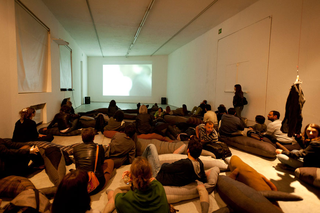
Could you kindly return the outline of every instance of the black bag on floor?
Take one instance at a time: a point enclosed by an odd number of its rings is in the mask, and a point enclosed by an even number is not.
[[[226,144],[222,142],[215,142],[217,143],[213,143],[205,144],[203,148],[206,150],[211,152],[214,153],[217,159],[225,159],[227,157],[231,156],[232,154],[230,150]]]

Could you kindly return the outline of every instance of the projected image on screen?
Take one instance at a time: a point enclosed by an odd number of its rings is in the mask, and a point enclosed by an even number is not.
[[[103,65],[103,96],[152,96],[152,64],[123,64],[119,65],[112,64],[108,65]]]

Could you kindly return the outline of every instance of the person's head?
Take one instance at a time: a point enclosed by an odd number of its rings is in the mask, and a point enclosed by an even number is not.
[[[66,174],[60,183],[57,190],[52,206],[52,213],[65,213],[74,212],[85,213],[86,211],[91,209],[90,204],[91,200],[87,190],[88,179],[88,175],[86,171],[78,170],[72,170],[70,173]]]
[[[201,155],[202,149],[202,145],[200,141],[196,138],[195,137],[191,137],[190,141],[189,139],[188,148],[188,153],[195,159],[196,159]]]
[[[261,115],[257,115],[255,118],[255,121],[260,124],[264,124],[265,122],[265,117]]]
[[[71,109],[72,105],[72,102],[68,100],[66,103],[66,105],[70,107]]]
[[[221,113],[226,113],[227,111],[226,107],[222,104],[220,104],[218,108],[218,112]]]
[[[139,156],[140,157],[135,158],[133,162],[132,163],[130,170],[132,182],[134,187],[138,189],[143,191],[147,189],[149,185],[149,179],[152,178],[152,170],[150,165],[147,159],[143,157]]]
[[[139,114],[147,114],[148,112],[148,110],[146,106],[145,105],[141,105],[139,109]]]
[[[136,130],[134,125],[130,123],[126,123],[125,128],[125,133],[128,137],[133,138],[134,134],[135,134]]]
[[[61,106],[66,105],[70,98],[64,98],[62,102],[61,101]]]
[[[213,131],[214,127],[214,123],[211,121],[206,121],[205,124],[205,129],[207,134],[211,133]]]
[[[203,104],[207,104],[207,100],[203,100],[202,102]]]
[[[95,135],[95,130],[91,127],[87,127],[89,128],[85,128],[83,129],[81,134],[83,142],[86,143],[88,143],[93,142]]]
[[[158,110],[160,114],[163,110],[162,107],[161,107],[158,109]]]
[[[310,124],[308,124],[305,128],[304,133],[303,131],[303,136],[304,140],[307,139],[313,139],[319,136],[320,130],[320,126],[316,124],[312,123]]]
[[[211,105],[210,104],[206,104],[206,108],[205,109],[206,111],[210,111],[211,109]]]
[[[60,112],[69,113],[71,109],[66,103],[65,105],[61,106],[60,111]]]
[[[23,109],[19,112],[20,116],[20,120],[31,119],[34,117],[36,112],[34,108],[30,107],[28,107]]]
[[[123,111],[119,110],[117,110],[114,115],[113,117],[116,121],[120,122],[123,121],[124,117],[124,115]]]
[[[268,115],[268,120],[273,121],[274,121],[280,118],[280,113],[278,111],[272,110],[274,111],[270,111]]]
[[[172,112],[171,111],[171,110],[170,106],[167,106],[166,109],[166,113]]]
[[[116,101],[115,100],[111,100],[109,104],[109,108],[111,106],[116,106]]]
[[[235,93],[239,93],[242,92],[242,88],[240,84],[236,84],[234,87]]]
[[[186,115],[188,111],[187,112],[187,108],[186,104],[184,104],[182,105],[183,113]]]
[[[233,115],[237,114],[236,113],[236,112],[235,108],[229,108],[228,110],[228,114]]]

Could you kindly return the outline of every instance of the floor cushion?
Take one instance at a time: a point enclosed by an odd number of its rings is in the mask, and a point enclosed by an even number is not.
[[[79,135],[81,134],[81,130],[78,129],[70,132],[68,133],[61,133],[58,128],[59,127],[55,127],[48,129],[44,130],[44,128],[39,129],[39,133],[42,134],[47,135],[49,134],[59,136],[72,136]]]
[[[234,212],[261,213],[279,213],[283,211],[274,205],[266,198],[257,191],[241,182],[234,180],[229,177],[220,175],[217,182],[217,190],[219,194],[222,199]]]
[[[35,189],[35,187],[33,183],[27,178],[19,176],[8,176],[1,179],[0,180],[0,197],[3,198],[13,198],[15,197],[21,192],[28,189]]]
[[[167,199],[169,203],[176,203],[181,201],[193,199],[199,197],[199,194],[197,190],[197,182],[194,182],[187,185],[179,187],[175,186],[164,186],[165,191],[167,196]],[[216,185],[220,171],[218,167],[214,167],[207,171],[205,171],[209,173],[207,183],[204,183],[205,186],[209,194],[213,191]]]
[[[320,168],[312,167],[300,167],[295,170],[295,176],[301,180],[316,187],[320,187]]]
[[[186,123],[188,119],[189,118],[181,116],[173,115],[165,115],[164,118],[165,121],[170,124],[173,125],[177,123],[183,122]]]
[[[270,158],[276,158],[276,151],[275,153],[276,148],[270,144],[266,142],[260,141],[250,137],[242,136],[226,137],[228,136],[222,136],[218,139],[223,142],[224,142],[228,145],[235,147],[246,152]]]
[[[204,165],[204,169],[207,170],[214,167],[218,167],[220,170],[221,171],[229,171],[228,164],[227,164],[221,159],[215,159],[209,156],[199,156],[200,160],[202,161]],[[166,163],[172,163],[181,159],[183,159],[187,158],[187,155],[183,154],[163,154],[158,156],[161,164]]]
[[[181,141],[167,142],[162,141],[155,139],[141,139],[139,137],[136,143],[136,154],[137,156],[141,156],[146,147],[150,144],[154,144],[156,147],[159,155],[164,154],[173,153],[173,152],[184,144],[186,144],[185,143]]]

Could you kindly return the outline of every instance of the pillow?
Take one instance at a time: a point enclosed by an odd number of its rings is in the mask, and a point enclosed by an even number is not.
[[[146,139],[156,139],[161,141],[165,141],[168,142],[173,140],[169,140],[165,137],[159,134],[155,133],[150,133],[148,134],[143,134],[137,135],[137,138]]]
[[[28,189],[35,189],[35,187],[31,181],[27,178],[19,176],[8,176],[1,179],[0,180],[0,197],[9,198],[13,198],[15,197],[21,192]]]
[[[141,156],[146,147],[150,144],[154,144],[156,147],[159,155],[163,154],[172,153],[184,144],[184,142],[178,141],[170,142],[166,142],[155,139],[141,139],[139,137],[136,143],[136,154],[137,156]]]
[[[194,182],[187,185],[179,187],[177,186],[163,186],[165,190],[167,197],[168,202],[171,203],[176,203],[184,200],[188,200],[193,199],[199,197],[199,194],[197,188],[198,183]],[[208,191],[208,193],[211,193],[214,189],[216,185],[220,171],[218,167],[213,167],[208,171],[208,179],[207,183],[203,183]]]
[[[198,126],[200,124],[204,123],[200,118],[194,117],[189,117],[187,121],[185,122],[193,126]]]
[[[221,159],[215,159],[209,156],[199,156],[200,160],[203,162],[205,171],[206,170],[209,169],[213,167],[217,167],[222,171],[228,171],[228,164],[227,164]],[[163,154],[159,155],[159,160],[161,164],[166,163],[171,163],[179,160],[187,158],[188,157],[184,154]]]
[[[230,160],[229,167],[231,172],[230,177],[243,183],[249,186],[258,191],[271,190],[277,190],[273,183],[263,176],[250,166],[242,161],[238,156],[234,155],[233,155]]]
[[[295,176],[301,180],[316,187],[320,187],[320,168],[312,167],[300,167],[295,170]]]
[[[217,190],[222,200],[227,204],[229,208],[233,209],[234,212],[261,213],[278,213],[282,212],[281,209],[272,204],[269,200],[264,197],[258,192],[252,188],[238,181],[232,179],[228,177],[220,175],[217,182]]]
[[[81,115],[80,120],[87,120],[88,121],[95,120],[95,118],[90,116],[82,116]]]
[[[164,118],[164,120],[168,123],[173,125],[177,123],[183,122],[186,123],[188,119],[188,118],[182,116],[170,115],[165,115]]]
[[[103,130],[103,135],[108,138],[113,138],[114,136],[118,131],[109,130],[105,130],[104,132]]]
[[[270,158],[276,158],[276,151],[275,153],[276,148],[271,144],[266,142],[257,140],[253,138],[244,136],[236,136],[232,137],[222,136],[218,138],[220,139],[219,140],[226,143],[227,145],[235,147],[246,152]]]
[[[60,136],[72,136],[79,135],[81,134],[81,130],[78,129],[70,132],[68,133],[61,133],[58,128],[59,127],[55,127],[45,130],[44,129],[44,128],[39,129],[39,133],[42,134],[48,135],[49,134]]]
[[[64,156],[60,149],[57,147],[53,147],[53,146],[46,149],[42,149],[41,147],[40,151],[41,155],[44,161],[45,166],[45,170],[51,182],[57,187],[65,175],[66,173],[66,168]]]

